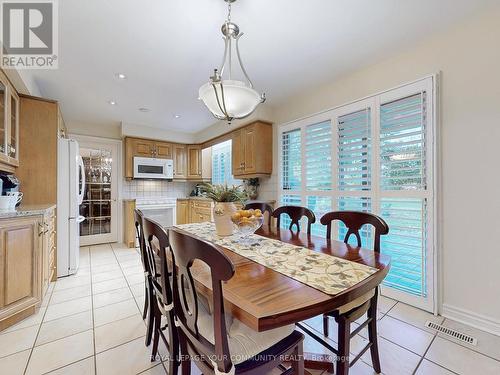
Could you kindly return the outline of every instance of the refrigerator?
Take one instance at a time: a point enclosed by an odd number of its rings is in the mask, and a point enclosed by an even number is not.
[[[57,162],[58,166],[57,183],[57,276],[62,277],[71,275],[77,272],[79,264],[79,249],[80,245],[79,240],[80,235],[79,231],[80,223],[86,219],[79,214],[79,206],[82,204],[85,190],[85,175],[82,157],[80,156],[78,143],[74,140],[70,139],[58,139],[58,158]]]

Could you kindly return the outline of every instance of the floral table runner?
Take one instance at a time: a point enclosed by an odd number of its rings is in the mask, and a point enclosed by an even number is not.
[[[253,244],[249,246],[242,245],[239,241],[240,237],[237,233],[227,237],[221,237],[216,234],[215,223],[206,222],[202,223],[176,225],[177,228],[232,251],[253,261],[330,295],[335,295],[355,285],[378,271],[375,268],[301,247],[253,234],[251,237]]]

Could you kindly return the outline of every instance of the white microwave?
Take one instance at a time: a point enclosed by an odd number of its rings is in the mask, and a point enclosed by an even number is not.
[[[162,159],[139,157],[134,157],[134,178],[141,179],[173,179],[173,160],[169,159]]]

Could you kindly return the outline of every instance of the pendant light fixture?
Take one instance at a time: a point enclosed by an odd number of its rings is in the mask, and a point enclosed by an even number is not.
[[[265,94],[260,94],[253,88],[253,84],[249,77],[242,63],[238,45],[239,40],[243,34],[235,23],[231,22],[231,4],[237,0],[224,0],[228,5],[228,14],[227,19],[221,28],[225,45],[224,55],[221,67],[214,70],[214,74],[207,83],[200,87],[199,92],[199,97],[210,111],[217,119],[226,121],[230,124],[233,119],[241,119],[246,117],[253,113],[259,104],[266,100]],[[233,67],[232,65],[234,56],[237,60],[245,81],[233,79]]]

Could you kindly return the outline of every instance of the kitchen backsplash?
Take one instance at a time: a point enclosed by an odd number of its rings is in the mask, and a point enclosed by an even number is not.
[[[164,197],[179,198],[189,196],[195,185],[195,183],[189,182],[172,182],[161,180],[123,180],[123,197],[126,199],[142,198],[157,197]]]

